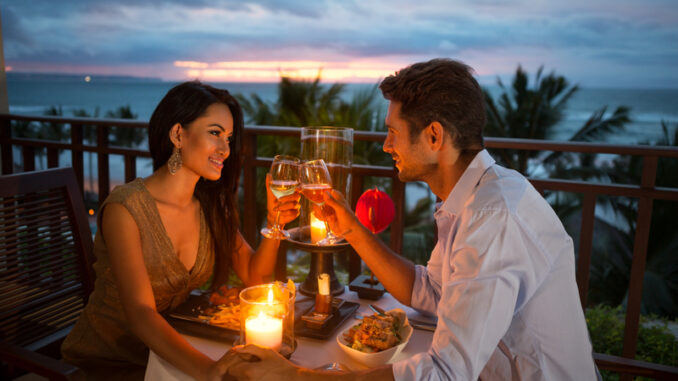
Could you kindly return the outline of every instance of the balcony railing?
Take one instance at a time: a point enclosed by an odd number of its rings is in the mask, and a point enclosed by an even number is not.
[[[607,184],[559,179],[529,179],[538,191],[562,191],[583,194],[582,219],[578,249],[577,280],[582,306],[587,305],[596,203],[598,196],[622,196],[638,199],[638,207],[626,313],[623,349],[623,359],[612,356],[596,355],[600,368],[661,378],[678,377],[677,368],[633,361],[637,345],[643,281],[645,269],[653,201],[658,200],[678,201],[678,189],[656,187],[657,162],[660,157],[678,159],[678,148],[672,147],[600,144],[535,140],[485,138],[486,148],[497,149],[626,155],[642,157],[642,179],[640,184]],[[2,174],[14,173],[14,149],[20,150],[23,158],[23,171],[35,171],[36,151],[45,150],[48,168],[59,167],[60,151],[70,151],[72,165],[76,172],[80,186],[84,191],[84,171],[83,156],[85,152],[95,153],[97,159],[98,198],[101,203],[107,196],[111,188],[109,157],[113,155],[122,156],[124,161],[124,182],[132,181],[137,175],[137,158],[151,158],[148,151],[128,148],[108,146],[109,127],[134,128],[146,128],[147,123],[139,121],[29,116],[0,114],[0,156],[2,163]],[[256,210],[256,168],[269,168],[273,158],[258,157],[257,152],[257,136],[300,137],[300,129],[291,127],[246,126],[243,143],[244,166],[243,170],[244,210]],[[405,185],[399,181],[394,167],[353,165],[352,206],[363,191],[364,179],[369,176],[388,178],[392,180],[392,197],[396,205],[396,216],[391,227],[390,246],[395,252],[401,252],[403,241],[405,198]],[[12,136],[11,121],[53,123],[70,126],[70,142],[21,138]],[[255,244],[258,228],[255,213],[244,213],[242,231],[245,237],[251,244]],[[386,133],[356,131],[353,138],[357,141],[383,142]],[[96,126],[96,145],[84,144],[83,126]],[[352,280],[361,270],[361,260],[352,252],[349,267],[349,276]],[[282,258],[283,267],[277,269],[277,276],[284,276],[284,258]]]

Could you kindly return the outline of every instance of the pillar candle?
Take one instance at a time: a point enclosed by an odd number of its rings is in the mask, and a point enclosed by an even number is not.
[[[321,219],[316,218],[314,213],[311,213],[311,223],[310,227],[311,231],[311,243],[316,243],[321,240],[325,238],[326,234],[326,227],[324,221],[320,220]]]
[[[325,273],[321,273],[318,277],[318,293],[322,295],[329,295],[330,293],[330,279],[329,274]]]
[[[266,315],[261,311],[257,317],[249,317],[246,321],[246,344],[255,344],[261,346],[270,348],[277,351],[280,349],[282,342],[283,328],[282,319],[273,317]]]
[[[331,302],[332,298],[330,294],[330,279],[329,274],[323,273],[318,276],[318,292],[316,296],[315,312],[322,314],[329,314],[331,311]]]

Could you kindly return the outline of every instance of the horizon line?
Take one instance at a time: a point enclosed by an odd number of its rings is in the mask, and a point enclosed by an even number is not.
[[[113,79],[129,79],[170,83],[178,83],[196,80],[208,83],[259,84],[278,84],[283,77],[275,81],[263,80],[264,81],[248,80],[211,80],[207,78],[196,78],[170,79],[158,77],[132,75],[128,74],[107,74],[75,73],[32,71],[19,71],[10,69],[5,72],[7,77],[16,75],[23,76],[28,76],[32,75],[41,76],[66,77],[75,78],[84,78],[89,77],[90,81],[96,78]],[[643,87],[607,85],[589,86],[574,83],[580,88],[597,89],[618,89],[641,90],[678,90],[678,87],[672,87],[671,85],[661,86],[647,86]],[[381,78],[374,82],[362,81],[332,81],[324,80],[320,75],[320,82],[326,84],[359,84],[366,85],[379,83],[384,79]],[[489,75],[484,76],[477,76],[478,81],[481,86],[497,86],[497,79],[500,76],[493,76],[490,81]],[[316,78],[304,78],[286,77],[296,81],[314,81]]]

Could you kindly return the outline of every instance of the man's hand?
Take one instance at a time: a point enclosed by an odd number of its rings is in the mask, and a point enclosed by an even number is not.
[[[300,192],[296,190],[294,194],[277,199],[270,189],[270,184],[272,180],[271,175],[267,173],[266,178],[267,204],[267,221],[270,227],[274,225],[277,213],[280,212],[279,223],[281,227],[298,217],[300,210]]]
[[[343,236],[345,237],[361,225],[354,213],[341,193],[332,189],[331,191],[324,192],[323,196],[325,204],[321,207],[316,207],[316,216],[328,222],[333,233],[339,236]]]
[[[227,375],[234,377],[240,381],[259,380],[264,381],[293,380],[298,368],[277,352],[270,349],[252,345],[236,346],[218,361],[224,366]]]

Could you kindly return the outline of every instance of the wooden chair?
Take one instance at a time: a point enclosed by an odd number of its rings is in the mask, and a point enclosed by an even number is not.
[[[3,363],[0,369],[0,379],[11,379],[27,371],[55,380],[82,379],[82,373],[78,368],[59,361],[61,343],[77,320],[93,288],[94,279],[92,238],[82,196],[72,167],[0,176],[0,359]]]

